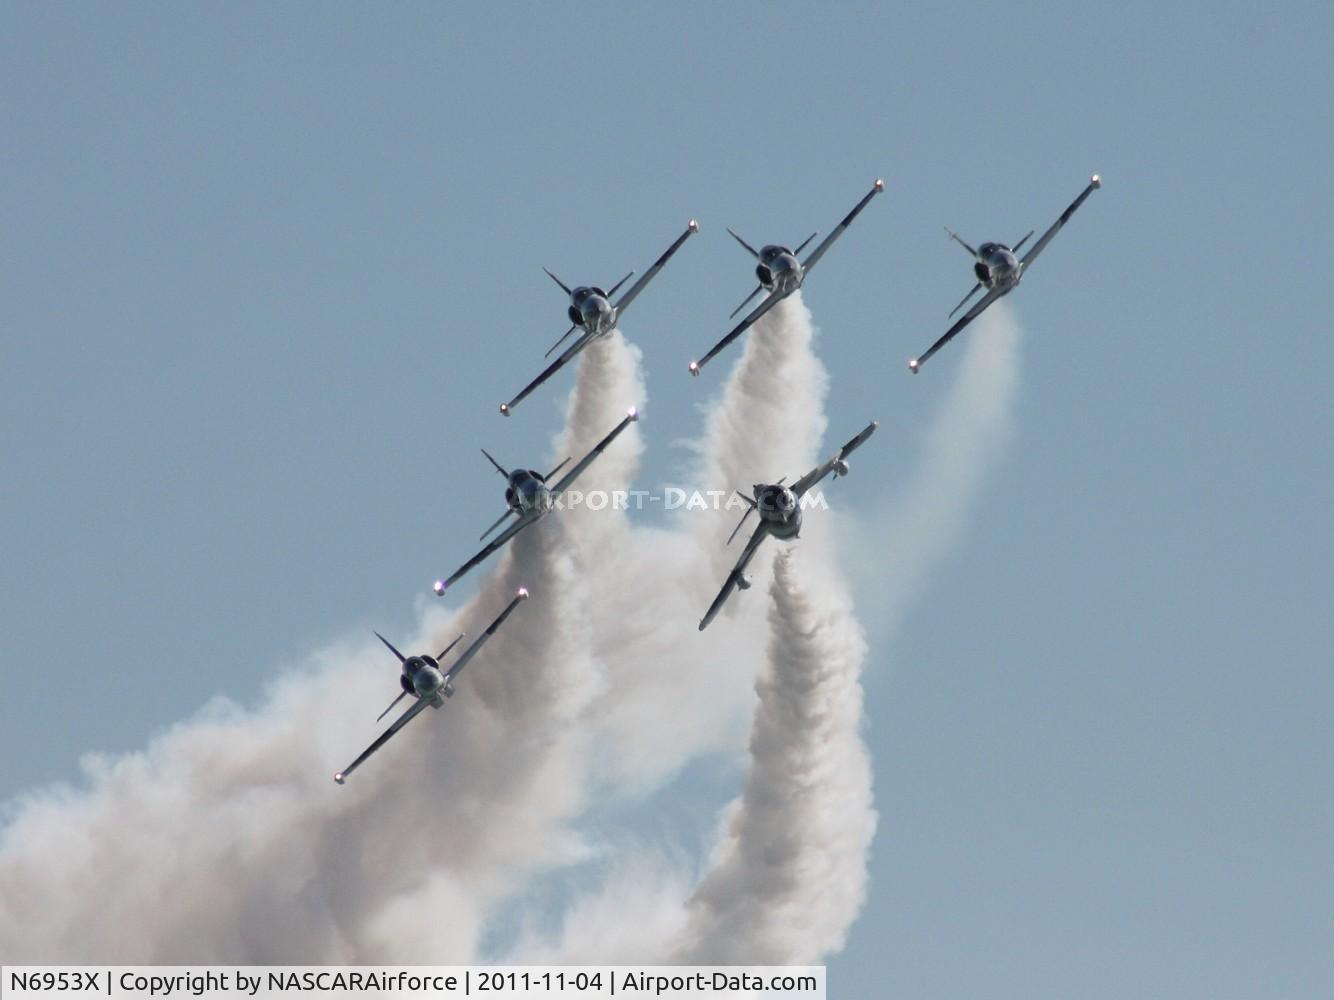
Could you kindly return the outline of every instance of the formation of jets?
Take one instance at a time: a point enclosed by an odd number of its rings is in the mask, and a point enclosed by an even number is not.
[[[753,513],[760,519],[718,594],[698,624],[700,632],[707,628],[736,589],[750,589],[747,567],[766,536],[791,541],[801,532],[803,498],[832,472],[838,478],[849,474],[848,456],[869,439],[879,425],[873,420],[829,459],[788,486],[785,476],[774,483],[754,484],[751,496],[736,492],[748,509],[727,540],[729,546]],[[549,483],[571,459],[567,458],[545,475],[531,469],[508,470],[483,449],[483,454],[505,480],[505,512],[481,535],[482,540],[503,529],[474,556],[432,587],[438,596],[526,528],[558,508],[560,497],[639,415],[633,406],[622,420],[555,484]],[[573,342],[534,379],[499,409],[505,416],[594,341],[612,334],[622,314],[700,226],[691,218],[685,230],[619,299],[615,295],[634,273],[627,274],[608,291],[596,286],[569,287],[550,270],[543,269],[568,298],[569,328],[546,353],[547,358],[579,330]],[[773,243],[757,251],[731,228],[727,232],[753,257],[758,285],[731,314],[732,319],[762,293],[764,299],[703,356],[687,366],[693,376],[786,297],[802,287],[811,270],[877,194],[885,189],[880,179],[803,261],[800,254],[816,238],[814,233],[793,250]],[[1095,173],[1087,186],[1022,258],[1017,256],[1033,231],[1012,246],[988,241],[975,249],[950,229],[946,232],[974,258],[975,285],[952,312],[951,318],[984,288],[987,292],[925,352],[907,363],[915,375],[923,364],[998,299],[1017,287],[1036,258],[1102,181]],[[335,774],[335,782],[343,784],[348,776],[426,707],[440,708],[454,693],[454,683],[460,672],[529,593],[521,587],[503,611],[446,671],[439,664],[464,636],[460,635],[437,656],[421,655],[406,657],[382,636],[375,634],[400,661],[400,694],[376,721],[381,721],[403,698],[412,697],[414,702],[348,766]]]

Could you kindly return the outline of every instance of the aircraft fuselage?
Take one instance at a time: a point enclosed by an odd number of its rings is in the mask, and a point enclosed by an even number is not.
[[[978,250],[974,268],[978,281],[987,289],[997,289],[1003,292],[1008,292],[1019,284],[1022,274],[1022,267],[1015,253],[1002,244],[988,242],[981,245]]]
[[[508,506],[521,514],[534,511],[544,513],[553,507],[554,501],[542,475],[534,470],[517,469],[509,473],[505,496]]]
[[[568,315],[573,324],[598,337],[607,335],[616,327],[617,311],[609,301],[607,294],[598,287],[580,286],[571,291]]]
[[[444,676],[436,660],[429,656],[413,656],[406,659],[403,664],[401,685],[404,690],[432,703],[439,703],[442,694],[449,694]]]
[[[802,514],[798,500],[793,491],[784,486],[776,484],[756,484],[754,488],[754,496],[759,514],[769,531],[774,537],[785,540],[797,537],[801,529]]]
[[[767,245],[759,252],[759,261],[756,267],[756,275],[761,285],[771,293],[776,292],[783,295],[791,294],[801,286],[804,276],[803,268],[793,252],[784,247],[775,245]]]

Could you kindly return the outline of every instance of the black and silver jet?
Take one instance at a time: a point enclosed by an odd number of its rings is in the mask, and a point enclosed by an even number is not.
[[[877,179],[872,188],[803,262],[798,259],[801,252],[815,237],[814,233],[793,251],[778,245],[766,245],[758,252],[729,227],[728,231],[757,261],[755,270],[759,285],[732,313],[732,318],[763,291],[769,293],[763,301],[699,360],[690,362],[688,367],[691,374],[698,377],[704,365],[734,341],[779,302],[801,287],[808,273],[875,195],[885,190],[883,179]]]
[[[626,417],[552,487],[546,482],[570,461],[569,457],[545,475],[531,469],[516,469],[509,472],[482,448],[483,454],[507,481],[505,492],[507,511],[480,536],[483,540],[512,516],[515,520],[477,554],[447,578],[434,582],[433,589],[437,595],[443,595],[446,589],[514,537],[519,531],[538,520],[554,509],[559,498],[602,452],[633,422],[638,421],[638,411],[631,407]]]
[[[1017,287],[1034,260],[1090,194],[1101,186],[1100,176],[1094,173],[1088,185],[1022,259],[1017,256],[1019,250],[1033,234],[1032,230],[1012,248],[999,243],[988,242],[975,249],[947,228],[948,234],[974,257],[974,271],[978,281],[949,315],[953,316],[979,290],[986,288],[987,292],[922,355],[909,361],[907,366],[915,374],[928,359],[998,299]]]
[[[528,597],[528,590],[520,588],[516,595],[501,613],[447,671],[442,671],[439,663],[464,636],[460,635],[436,657],[421,655],[406,657],[379,633],[374,633],[401,662],[400,685],[403,691],[376,720],[378,722],[405,697],[412,695],[416,700],[399,718],[347,767],[334,775],[335,783],[344,784],[349,775],[426,707],[440,708],[454,693],[454,681],[462,670],[519,604]]]
[[[838,477],[847,475],[851,469],[846,457],[868,439],[879,425],[873,421],[844,446],[835,455],[790,486],[783,486],[786,476],[775,484],[754,484],[752,499],[737,491],[737,495],[749,508],[729,537],[727,544],[731,543],[752,512],[759,512],[760,520],[738,561],[700,623],[699,630],[704,630],[715,617],[735,588],[748,589],[753,583],[744,571],[762,541],[768,534],[785,541],[798,537],[802,522],[801,499],[832,471]]]
[[[616,327],[622,313],[656,275],[671,257],[691,235],[699,231],[699,224],[691,218],[686,229],[643,275],[613,305],[612,298],[618,290],[635,272],[628,274],[609,291],[593,286],[579,286],[571,289],[549,270],[543,269],[569,298],[567,313],[572,325],[547,352],[547,357],[578,329],[582,331],[578,338],[547,368],[508,402],[500,405],[500,412],[508,417],[514,407],[584,349],[592,341],[609,335]]]

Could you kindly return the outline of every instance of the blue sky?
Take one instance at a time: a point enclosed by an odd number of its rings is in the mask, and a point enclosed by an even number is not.
[[[1018,425],[960,544],[934,574],[907,626],[872,647],[866,709],[880,815],[868,905],[830,979],[911,996],[1307,995],[1330,978],[1334,745],[1330,607],[1334,355],[1323,322],[1330,254],[1327,9],[1297,4],[1271,15],[1249,5],[945,6],[899,10],[685,4],[636,9],[624,5],[354,8],[9,6],[0,14],[3,93],[0,439],[4,459],[0,798],[76,775],[80,752],[132,750],[219,691],[249,703],[272,676],[316,645],[358,631],[408,632],[426,588],[498,512],[497,483],[475,448],[530,465],[546,459],[568,377],[504,422],[496,412],[564,328],[561,297],[539,269],[603,285],[649,263],[692,215],[704,226],[637,303],[626,333],[645,353],[646,484],[672,480],[713,387],[684,373],[750,287],[750,266],[723,226],[763,243],[825,232],[880,175],[888,188],[824,261],[806,291],[831,379],[831,436],[874,415],[883,432],[859,463],[850,505],[895,491],[959,357],[956,342],[913,379],[903,364],[933,341],[970,281],[967,258],[942,233],[1008,241],[1048,224],[1097,169],[1106,179],[1011,300],[1024,334]]]

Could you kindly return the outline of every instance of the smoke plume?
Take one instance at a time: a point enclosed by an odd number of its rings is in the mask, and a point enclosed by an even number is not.
[[[536,876],[588,860],[580,819],[599,798],[647,796],[693,759],[740,750],[750,729],[749,773],[705,874],[639,845],[608,854],[606,890],[573,900],[554,942],[527,931],[511,948],[523,960],[576,953],[589,960],[807,961],[838,947],[864,893],[866,847],[875,823],[866,753],[859,736],[862,639],[832,557],[827,511],[812,512],[797,555],[781,557],[768,585],[779,543],[767,542],[752,565],[756,583],[701,635],[695,625],[740,552],[723,544],[741,511],[685,511],[662,527],[642,528],[631,513],[574,509],[545,518],[478,571],[480,591],[459,608],[430,604],[417,635],[393,637],[404,651],[436,651],[461,631],[484,628],[522,584],[533,594],[470,664],[446,708],[422,714],[339,789],[329,779],[379,732],[372,718],[396,693],[396,665],[372,637],[334,644],[277,679],[253,710],[220,699],[152,740],[140,754],[85,757],[83,784],[36,791],[15,804],[0,840],[0,953],[10,962],[88,964],[469,962],[502,906],[512,906]],[[809,312],[795,294],[754,327],[709,414],[691,481],[719,490],[801,475],[818,460],[827,378],[815,355]],[[958,529],[987,447],[1009,404],[989,411],[968,394],[994,392],[1006,355],[978,367],[969,350],[959,389],[972,416],[960,427],[937,429],[924,465],[889,526],[897,562],[919,579]],[[580,456],[644,398],[639,352],[615,333],[581,356],[555,459]],[[635,481],[643,445],[631,427],[577,484],[584,491],[626,489]],[[840,415],[839,436],[861,425],[867,415]],[[957,513],[941,517],[941,491],[953,495]],[[907,587],[888,581],[900,605]]]

